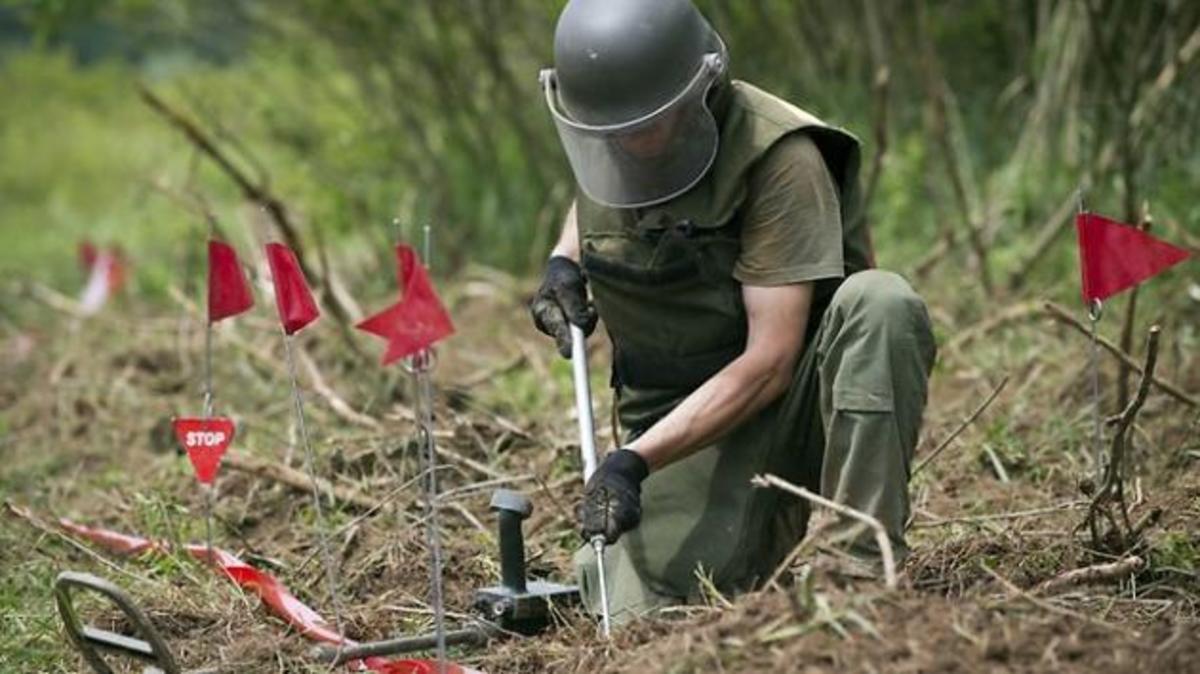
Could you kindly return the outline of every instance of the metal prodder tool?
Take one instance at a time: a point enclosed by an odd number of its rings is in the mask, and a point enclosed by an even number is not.
[[[579,424],[581,452],[584,468],[584,483],[588,481],[597,467],[597,458],[595,446],[593,411],[591,399],[586,347],[586,337],[582,329],[574,324],[569,324],[572,341],[572,361],[577,415]],[[595,553],[601,602],[603,632],[606,638],[611,637],[611,625],[606,581],[604,551],[606,541],[603,535],[596,535],[589,541]]]

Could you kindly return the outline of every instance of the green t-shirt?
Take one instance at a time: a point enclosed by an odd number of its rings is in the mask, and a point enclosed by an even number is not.
[[[833,285],[845,275],[842,222],[837,190],[817,145],[805,133],[792,133],[772,146],[750,173],[747,199],[742,217],[741,242],[742,248],[732,275],[742,284],[754,286],[774,286],[831,279],[832,284],[818,284],[818,296],[825,294],[821,286]]]

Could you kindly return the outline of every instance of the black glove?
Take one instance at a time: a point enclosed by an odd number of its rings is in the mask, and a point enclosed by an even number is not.
[[[583,499],[576,512],[581,534],[585,540],[591,541],[595,536],[603,536],[607,544],[612,544],[625,532],[639,526],[641,515],[640,495],[642,482],[649,474],[649,468],[645,460],[636,452],[626,449],[619,449],[607,456],[588,481],[585,487]]]
[[[586,280],[579,265],[571,259],[561,256],[553,256],[548,261],[541,285],[530,303],[530,311],[535,325],[539,331],[554,338],[560,353],[564,358],[571,358],[571,337],[568,321],[584,330],[585,335],[590,335],[597,322],[596,312],[588,303]]]

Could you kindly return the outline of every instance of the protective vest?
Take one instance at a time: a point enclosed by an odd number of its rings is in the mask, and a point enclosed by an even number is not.
[[[747,323],[740,284],[732,275],[740,250],[741,215],[748,198],[748,180],[751,170],[775,143],[791,133],[807,133],[817,146],[840,194],[846,275],[871,266],[869,238],[859,212],[857,182],[860,154],[858,141],[847,132],[830,127],[812,115],[749,84],[733,80],[713,105],[720,125],[720,147],[711,170],[692,190],[669,202],[646,209],[616,209],[599,205],[580,193],[577,202],[582,261],[599,312],[614,345],[613,381],[618,391],[618,411],[622,426],[637,433],[649,426],[745,350]],[[837,283],[819,285],[809,323],[810,337]]]

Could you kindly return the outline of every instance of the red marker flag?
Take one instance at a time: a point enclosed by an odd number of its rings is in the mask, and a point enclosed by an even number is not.
[[[1154,276],[1189,257],[1189,252],[1164,242],[1134,227],[1086,212],[1077,215],[1076,224],[1081,265],[1083,297],[1086,302],[1105,299]]]
[[[454,333],[454,327],[449,316],[433,288],[424,268],[412,247],[401,244],[396,247],[398,263],[398,277],[403,289],[403,296],[397,303],[359,323],[356,328],[382,337],[389,342],[381,364],[387,365],[397,360],[415,354]]]
[[[271,271],[276,303],[281,322],[286,333],[291,335],[308,325],[320,315],[294,252],[284,244],[270,243],[265,246],[267,257]]]
[[[255,303],[235,250],[225,242],[210,240],[208,246],[208,319],[211,324],[226,318],[237,315],[251,308]]]
[[[212,484],[215,479],[222,457],[232,441],[235,433],[235,426],[232,420],[224,417],[212,418],[180,418],[172,421],[177,440],[187,453],[195,471],[197,479],[204,484]]]

